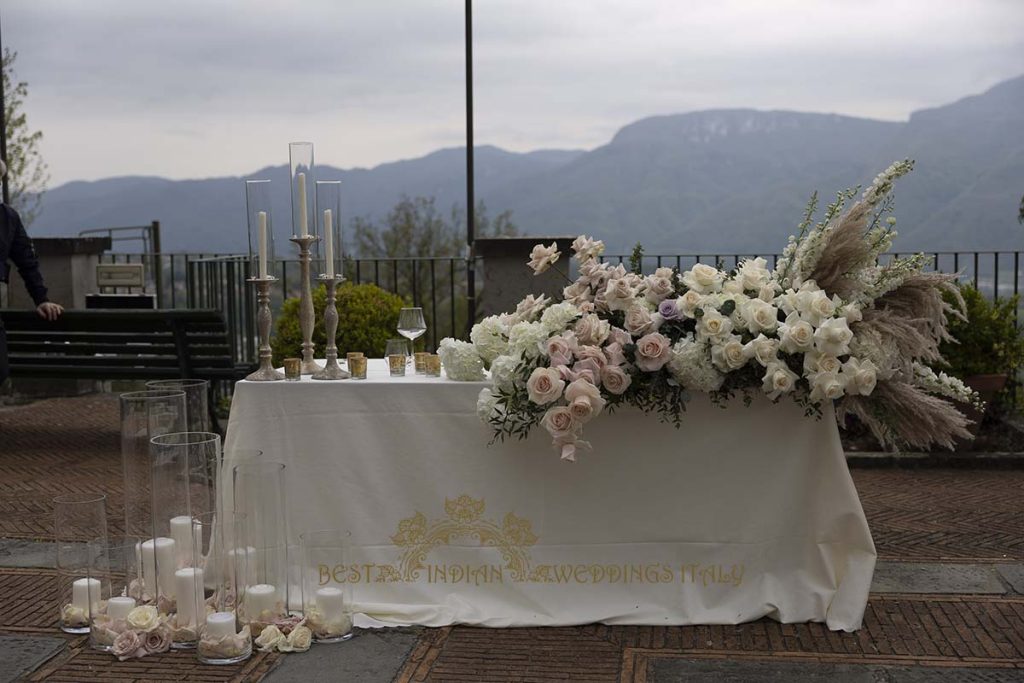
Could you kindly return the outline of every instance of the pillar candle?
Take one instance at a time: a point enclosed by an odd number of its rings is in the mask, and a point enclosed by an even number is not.
[[[158,583],[161,594],[171,599],[174,599],[174,574],[177,562],[175,549],[176,543],[172,538],[159,537],[142,542],[141,549],[144,582],[146,591],[155,597]]]
[[[306,198],[306,182],[305,173],[297,173],[297,180],[299,199],[299,219],[300,237],[306,237],[309,235],[308,228],[307,203]]]
[[[97,605],[101,598],[101,585],[99,580],[91,578],[81,578],[73,581],[72,605],[86,612],[96,611]]]
[[[277,614],[277,605],[278,599],[276,586],[268,584],[256,584],[258,585],[249,586],[246,593],[246,598],[248,605],[248,612],[251,618],[256,618],[264,611],[268,611],[274,614]]]
[[[177,597],[177,626],[181,627],[188,626],[201,626],[205,619],[204,571],[200,568],[186,567],[175,572],[175,593]],[[198,614],[198,624],[196,620]]]
[[[268,277],[267,257],[267,213],[261,210],[258,214],[259,246],[259,277],[264,279]]]
[[[193,562],[194,551],[193,546],[197,539],[201,539],[201,526],[190,517],[184,515],[171,518],[170,523],[171,536],[175,543],[176,568],[191,566]]]
[[[334,263],[333,233],[332,218],[332,209],[325,209],[323,216],[325,247],[326,273],[328,278],[334,278],[335,274]]]
[[[337,621],[341,619],[344,613],[344,599],[342,590],[336,587],[329,586],[320,588],[315,591],[316,602],[317,606],[325,621]]]
[[[229,612],[216,612],[209,614],[206,618],[204,637],[211,640],[236,636],[236,629],[235,614]]]
[[[120,596],[110,598],[107,603],[107,616],[112,619],[126,619],[128,614],[136,605],[136,601],[130,597],[121,597]]]

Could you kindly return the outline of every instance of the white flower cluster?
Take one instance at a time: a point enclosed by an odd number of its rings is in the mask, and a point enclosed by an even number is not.
[[[448,378],[457,381],[480,381],[484,379],[484,364],[474,344],[445,337],[440,343],[438,353]]]
[[[964,403],[969,403],[980,409],[985,407],[978,393],[966,385],[963,381],[944,372],[935,372],[932,368],[920,363],[913,363],[914,383],[930,393],[940,395]]]

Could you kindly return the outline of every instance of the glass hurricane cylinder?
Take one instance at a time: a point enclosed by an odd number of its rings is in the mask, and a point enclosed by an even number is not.
[[[143,583],[146,593],[159,596],[158,607],[162,613],[171,614],[177,611],[177,588],[180,581],[179,570],[195,568],[197,559],[193,553],[196,516],[216,511],[218,474],[221,464],[220,435],[206,432],[183,432],[160,435],[151,439],[153,494],[153,537],[142,544]]]
[[[151,390],[121,394],[120,399],[122,467],[125,515],[125,535],[129,538],[149,539],[155,536],[153,522],[153,510],[152,463],[150,455],[150,442],[153,437],[164,434],[186,431],[187,419],[187,405],[185,392],[179,390]]]
[[[302,571],[301,582],[303,614],[316,642],[321,643],[341,642],[352,637],[353,619],[351,583],[347,581],[347,569],[349,561],[350,532],[341,530],[330,529],[306,532],[300,535],[302,554]]]
[[[250,626],[239,622],[236,606],[244,596],[252,553],[245,548],[236,548],[235,544],[242,535],[242,518],[229,511],[197,515],[194,539],[194,556],[201,559],[202,588],[197,578],[190,606],[184,610],[179,606],[176,623],[193,625],[198,629],[197,658],[206,664],[233,664],[248,658],[252,650]]]
[[[236,539],[236,548],[245,548],[251,555],[244,592],[240,590],[239,613],[243,621],[251,626],[253,638],[258,637],[264,627],[286,617],[289,600],[289,565],[287,507],[285,497],[285,464],[273,461],[254,460],[237,465],[233,470],[233,510],[240,518],[240,534]]]
[[[323,277],[332,278],[343,274],[343,251],[341,225],[341,181],[317,181],[315,185],[316,189],[316,208],[319,234],[321,238],[319,247],[320,263],[320,273]]]
[[[265,279],[274,277],[275,249],[272,214],[271,195],[271,180],[246,180],[246,197],[249,255],[253,276]]]
[[[94,650],[109,651],[116,637],[129,628],[127,618],[133,609],[139,605],[138,594],[141,584],[138,561],[138,540],[119,540],[98,548],[94,555],[95,579],[108,582],[109,588],[97,612],[92,615],[90,635],[90,645]]]
[[[99,613],[102,601],[109,597],[110,585],[108,577],[105,581],[98,576],[96,552],[107,544],[106,496],[102,494],[67,494],[53,498],[57,570],[57,608],[61,629],[67,633],[80,634],[89,633],[92,615]]]
[[[171,379],[169,380],[154,380],[146,382],[146,387],[151,390],[184,391],[186,398],[186,425],[184,431],[195,432],[210,432],[210,426],[209,400],[210,381],[198,379]]]
[[[316,217],[316,205],[313,144],[309,142],[294,142],[289,144],[291,201],[293,224],[293,235],[298,237],[319,236],[319,229]]]

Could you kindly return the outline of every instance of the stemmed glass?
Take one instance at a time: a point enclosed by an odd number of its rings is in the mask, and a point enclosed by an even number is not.
[[[402,308],[400,312],[398,327],[399,334],[410,340],[410,347],[412,347],[415,340],[424,334],[427,328],[425,322],[422,308],[418,307]]]

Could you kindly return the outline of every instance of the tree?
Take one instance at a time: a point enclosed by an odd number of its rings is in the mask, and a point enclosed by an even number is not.
[[[5,108],[4,112],[7,143],[8,180],[11,204],[20,214],[24,223],[28,226],[38,214],[42,197],[49,180],[48,168],[38,149],[43,136],[42,131],[33,131],[29,128],[23,106],[28,93],[28,82],[17,80],[13,67],[18,54],[5,48],[2,58],[2,84]]]

